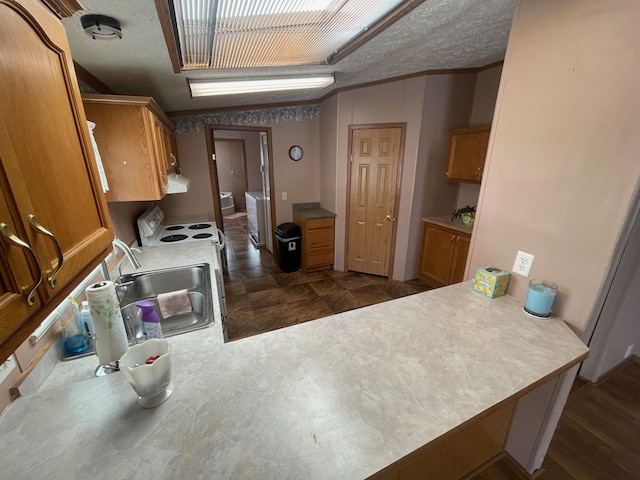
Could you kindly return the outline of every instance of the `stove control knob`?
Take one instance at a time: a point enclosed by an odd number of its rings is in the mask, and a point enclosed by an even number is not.
[[[150,226],[153,230],[156,226],[156,222],[155,220],[151,220],[150,222]]]

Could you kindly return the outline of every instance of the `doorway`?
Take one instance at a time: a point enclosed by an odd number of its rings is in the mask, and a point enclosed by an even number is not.
[[[273,247],[275,243],[272,221],[275,216],[275,205],[271,193],[273,178],[271,128],[223,125],[205,125],[206,131],[208,157],[211,161],[209,170],[213,196],[214,210],[216,222],[224,230],[224,221],[221,204],[221,193],[228,192],[220,187],[226,185],[221,177],[223,169],[233,172],[229,184],[232,189],[235,204],[237,200],[239,209],[246,210],[245,201],[245,191],[256,194],[260,193],[264,199],[264,212],[259,212],[264,219],[265,243],[267,250],[277,257]],[[242,157],[231,155],[237,160],[230,159],[227,163],[226,154],[232,155],[233,151],[221,152],[216,152],[216,143],[223,149],[229,147],[242,153]],[[243,158],[242,162],[236,159]],[[235,193],[234,187],[239,192]]]
[[[406,127],[406,123],[373,125],[350,126],[349,143],[350,160],[348,166],[346,229],[347,246],[345,251],[347,270],[376,275],[391,277],[395,247],[396,229],[400,194],[400,186]]]

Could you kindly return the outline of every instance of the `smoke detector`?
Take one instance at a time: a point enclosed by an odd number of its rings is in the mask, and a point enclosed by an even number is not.
[[[94,39],[109,39],[122,38],[121,25],[116,19],[104,15],[90,14],[81,17],[81,25],[85,32]]]

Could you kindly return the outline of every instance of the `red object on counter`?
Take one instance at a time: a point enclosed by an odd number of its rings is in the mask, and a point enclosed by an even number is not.
[[[146,360],[146,364],[153,364],[157,358],[159,358],[160,355],[156,356],[152,356],[150,357]]]

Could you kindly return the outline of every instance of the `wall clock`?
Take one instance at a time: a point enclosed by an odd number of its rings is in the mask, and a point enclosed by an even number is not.
[[[293,145],[289,150],[289,154],[290,158],[294,161],[298,161],[302,158],[303,154],[303,151],[301,147],[297,145]]]

